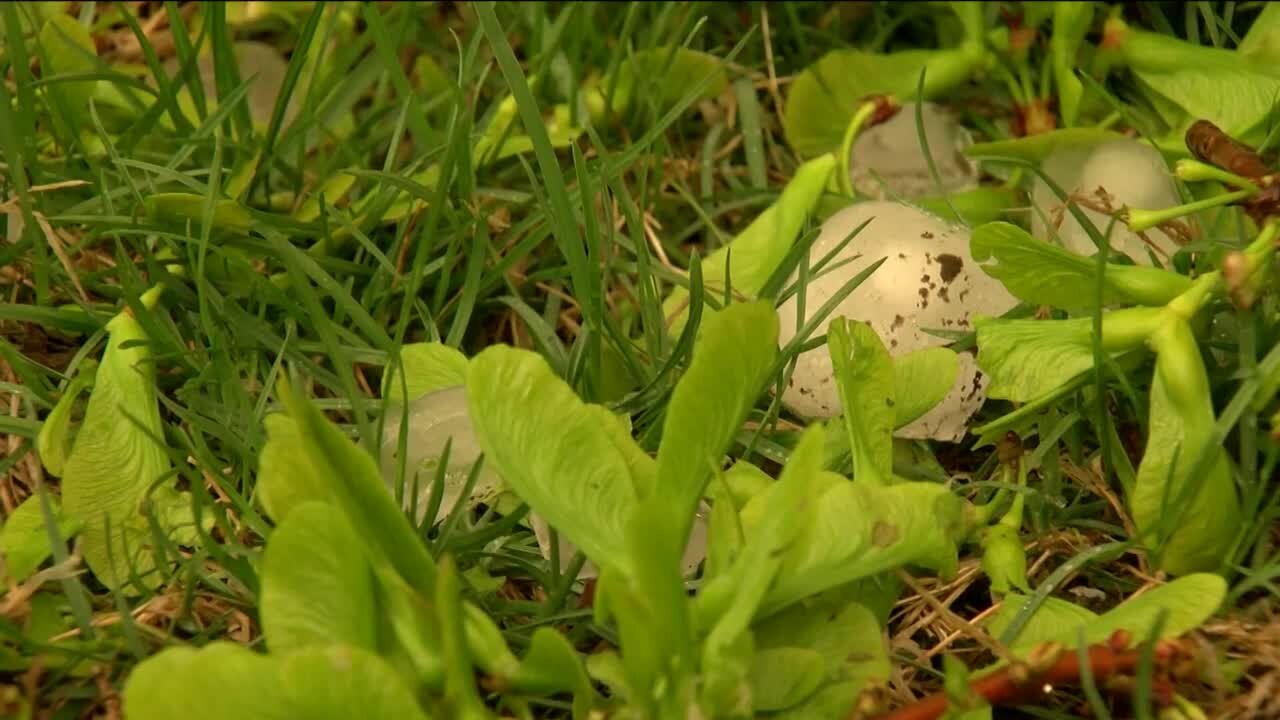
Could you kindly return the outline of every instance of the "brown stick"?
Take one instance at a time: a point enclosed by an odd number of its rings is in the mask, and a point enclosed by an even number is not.
[[[1046,687],[1079,683],[1081,674],[1080,658],[1078,652],[1057,647],[1038,653],[1041,659],[1030,658],[1025,662],[1006,666],[994,674],[972,681],[969,686],[973,694],[982,697],[991,706],[1024,704],[1046,693]],[[1139,651],[1125,649],[1126,639],[1120,631],[1108,644],[1089,646],[1086,657],[1095,682],[1101,685],[1108,678],[1133,672],[1138,666],[1141,656]],[[946,692],[939,692],[878,718],[878,720],[936,720],[948,710],[949,701]],[[1166,666],[1179,651],[1173,643],[1159,643],[1156,648],[1154,659],[1157,666]],[[856,712],[849,720],[860,717]]]

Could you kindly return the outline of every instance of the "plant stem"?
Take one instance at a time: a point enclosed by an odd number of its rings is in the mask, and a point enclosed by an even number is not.
[[[1201,200],[1160,210],[1130,209],[1126,214],[1126,223],[1133,232],[1142,232],[1169,221],[1207,209],[1231,204],[1258,194],[1256,190],[1241,190],[1222,194]]]
[[[876,101],[867,101],[860,106],[847,126],[842,142],[838,162],[837,186],[841,192],[851,198],[855,196],[850,177],[850,164],[854,140],[864,124],[871,118],[877,106]]]

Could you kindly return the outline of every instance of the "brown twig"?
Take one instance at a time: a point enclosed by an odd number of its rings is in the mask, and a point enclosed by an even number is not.
[[[1011,664],[989,675],[971,681],[969,687],[972,695],[981,698],[991,706],[1026,704],[1044,696],[1056,685],[1073,685],[1081,682],[1080,654],[1055,643],[1049,643],[1031,652],[1026,660]],[[1140,663],[1142,655],[1140,650],[1128,648],[1129,634],[1118,630],[1107,643],[1087,648],[1087,663],[1094,681],[1099,685],[1134,672]],[[950,703],[946,691],[936,693],[890,713],[878,716],[878,720],[932,720],[942,717]],[[1166,670],[1187,653],[1177,641],[1164,641],[1157,643],[1153,657],[1157,671]],[[849,720],[865,717],[864,713],[854,713]],[[1166,683],[1157,672],[1158,683]]]

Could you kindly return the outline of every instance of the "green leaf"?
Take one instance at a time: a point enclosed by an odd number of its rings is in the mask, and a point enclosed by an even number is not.
[[[1005,217],[1013,209],[1025,206],[1025,197],[1015,189],[982,186],[941,195],[914,199],[908,202],[947,222],[973,227]]]
[[[1124,136],[1114,131],[1088,127],[1059,129],[1049,132],[1014,139],[977,143],[966,148],[965,153],[974,158],[991,157],[1007,157],[1038,163],[1059,150],[1090,148],[1108,141],[1125,139]]]
[[[510,679],[511,687],[518,692],[546,695],[569,691],[582,700],[589,700],[593,692],[582,660],[564,635],[549,627],[539,627],[533,632],[529,648],[516,672]]]
[[[261,621],[271,653],[285,653],[310,646],[341,644],[376,652],[378,609],[375,598],[373,573],[360,541],[339,509],[323,502],[313,501],[299,505],[271,535],[263,559],[260,604]]]
[[[945,398],[953,386],[960,369],[959,357],[952,349],[944,347],[928,347],[893,358],[894,415],[893,426],[895,430],[904,427],[927,413]]]
[[[45,22],[39,36],[39,43],[45,54],[48,63],[43,69],[44,76],[85,74],[97,72],[96,47],[87,29],[74,18],[64,13],[50,16]],[[58,82],[49,86],[50,93],[57,96],[67,111],[73,113],[73,117],[67,118],[70,122],[84,117],[88,110],[90,100],[100,80],[78,80],[67,82]]]
[[[1058,101],[1065,127],[1075,127],[1079,116],[1080,102],[1084,92],[1083,82],[1073,73],[1076,67],[1076,54],[1090,26],[1093,15],[1092,3],[1087,2],[1058,2],[1053,4],[1053,34],[1050,40],[1050,54],[1052,61]]]
[[[405,390],[401,384],[402,372],[407,390],[407,399],[412,400],[434,391],[464,384],[468,361],[465,355],[453,347],[435,341],[402,345],[399,365],[383,377],[382,392],[384,399],[402,402],[406,400]]]
[[[724,453],[740,430],[747,414],[754,405],[771,371],[777,351],[778,319],[771,302],[757,301],[733,305],[704,319],[689,368],[678,382],[667,407],[661,443],[657,456],[657,495],[661,497],[673,519],[676,537],[687,537],[699,501],[711,474],[722,466]],[[683,549],[682,543],[676,549],[677,557]]]
[[[1094,306],[1096,279],[1096,261],[1035,238],[1021,228],[1006,222],[993,222],[975,228],[971,237],[971,253],[987,274],[1001,281],[1012,294],[1028,303],[1045,304],[1072,311],[1086,311]],[[1177,273],[1146,266],[1106,264],[1102,300],[1104,305],[1123,304],[1162,306],[1190,288],[1192,280]]]
[[[821,687],[799,705],[772,717],[783,718],[845,717],[851,714],[858,697],[869,682],[882,683],[888,680],[891,670],[887,643],[882,629],[871,611],[861,605],[836,598],[834,602],[800,603],[755,625],[753,630],[758,648],[801,647],[817,652],[825,662]]]
[[[42,424],[36,440],[36,449],[45,470],[56,476],[62,475],[70,448],[71,416],[74,404],[83,390],[91,386],[97,370],[97,362],[90,359],[86,359]]]
[[[107,325],[108,340],[87,406],[85,417],[65,464],[61,485],[65,512],[84,521],[82,550],[88,567],[109,587],[117,587],[129,578],[131,566],[142,576],[152,568],[153,556],[149,549],[152,540],[147,520],[140,511],[140,503],[148,487],[171,471],[166,449],[159,444],[165,436],[159,412],[150,347],[143,328],[128,310],[117,315]],[[142,582],[158,583],[161,579],[148,573]],[[157,498],[175,491],[159,488]]]
[[[1203,119],[1211,121],[1229,135],[1248,143],[1261,141],[1261,127],[1280,94],[1280,78],[1244,67],[1242,59],[1240,67],[1212,68],[1187,67],[1163,72],[1134,70],[1145,90],[1158,96],[1179,109],[1183,115],[1177,118],[1165,117],[1174,128],[1174,135],[1180,139],[1192,120]]]
[[[178,223],[184,225],[190,223],[193,228],[201,227],[205,213],[206,197],[191,193],[157,193],[145,198],[144,205],[147,215],[158,221]],[[222,231],[245,235],[254,227],[255,222],[253,217],[246,208],[235,200],[227,199],[219,199],[215,201],[212,219],[212,230]]]
[[[907,565],[919,565],[950,575],[958,563],[956,544],[965,530],[962,503],[947,488],[936,483],[906,482],[884,487],[871,486],[860,482],[841,482],[827,489],[817,500],[817,510],[802,541],[788,552],[783,565],[760,610],[765,616],[804,598],[853,581]]]
[[[843,410],[843,420],[847,431],[854,464],[854,478],[861,483],[883,485],[892,481],[893,435],[896,418],[894,364],[880,338],[868,324],[841,317],[833,320],[827,330],[828,346]]]
[[[617,435],[617,420],[605,407],[584,404],[539,355],[505,346],[491,346],[472,359],[467,370],[467,400],[475,430],[485,458],[520,498],[578,547],[601,569],[611,566],[629,569],[624,530],[627,519],[637,502],[636,481],[628,464],[629,453],[618,447],[632,442]]]
[[[0,579],[8,583],[19,583],[27,579],[52,554],[40,498],[34,495],[24,500],[5,520],[0,532],[0,552],[4,559],[4,575]],[[49,496],[59,534],[64,540],[73,536],[81,525],[77,519],[62,512],[56,496]]]
[[[1030,617],[1018,635],[1011,648],[1015,652],[1024,653],[1041,644],[1052,641],[1066,634],[1064,628],[1077,628],[1096,621],[1098,617],[1096,613],[1064,599],[1050,596],[1046,598]],[[999,609],[984,624],[993,636],[998,637],[1003,635],[1029,600],[1026,595],[1011,591],[1005,596]]]
[[[342,199],[354,184],[357,176],[347,172],[340,172],[331,176],[317,188],[312,191],[307,198],[297,209],[293,214],[293,219],[306,223],[312,222],[319,218],[321,211],[321,197],[323,196],[326,205],[331,207]]]
[[[1266,3],[1259,14],[1255,17],[1246,34],[1236,48],[1237,52],[1248,60],[1257,64],[1274,64],[1280,60],[1280,7],[1270,3]]]
[[[269,515],[277,524],[282,523],[295,507],[312,500],[333,501],[332,496],[320,482],[320,475],[304,447],[298,424],[286,414],[274,413],[263,418],[268,439],[259,456],[256,488],[262,505]]]
[[[760,650],[753,656],[749,673],[749,682],[752,693],[753,709],[758,712],[769,712],[787,709],[800,703],[812,694],[822,682],[824,667],[823,657],[817,651],[796,647],[780,647]]]
[[[784,128],[787,141],[801,157],[811,158],[830,152],[840,147],[847,126],[856,111],[871,95],[888,94],[900,101],[916,99],[921,70],[926,71],[923,99],[930,99],[946,92],[967,80],[982,58],[982,51],[962,48],[943,50],[906,50],[889,54],[879,54],[850,49],[829,52],[795,78],[785,103]]]
[[[711,82],[694,100],[713,99],[719,96],[729,84],[723,61],[716,56],[685,48],[658,47],[636,52],[623,60],[616,72],[612,107],[615,114],[624,111],[638,92],[646,93],[645,98],[655,103],[660,113],[676,104],[708,78]],[[606,80],[603,85],[606,89],[610,82]]]
[[[1058,642],[1069,648],[1078,647],[1079,631],[1083,626],[1085,643],[1092,644],[1105,642],[1116,630],[1128,630],[1136,641],[1145,641],[1154,629],[1162,611],[1167,611],[1159,639],[1178,637],[1198,627],[1216,612],[1226,596],[1227,584],[1223,578],[1215,574],[1202,573],[1188,575],[1128,599],[1100,616],[1061,599],[1049,598],[1037,610],[1011,647],[1016,654],[1024,655],[1041,643]],[[1010,625],[1021,607],[1028,601],[1027,597],[1011,592],[989,624],[994,634],[1000,634]]]
[[[818,493],[814,492],[824,481],[822,468],[824,436],[822,424],[815,424],[804,432],[777,482],[747,505],[742,514],[742,523],[747,532],[745,545],[730,568],[705,586],[695,598],[695,611],[698,627],[710,629],[703,645],[702,664],[704,668],[732,667],[741,654],[741,646],[752,621],[777,578],[787,552],[808,529]]]
[[[178,716],[190,720],[279,720],[304,717],[315,720],[339,720],[358,716],[372,720],[427,720],[411,691],[387,663],[367,651],[345,646],[309,647],[284,656],[266,656],[227,641],[216,641],[198,651],[183,647],[169,648],[141,663],[128,678],[122,695],[131,720],[167,720]]]
[[[1188,323],[1174,319],[1152,337],[1152,346],[1158,351],[1150,398],[1149,423],[1146,447],[1128,504],[1142,541],[1158,555],[1157,567],[1175,575],[1216,569],[1222,565],[1232,546],[1240,521],[1240,502],[1231,468],[1225,450],[1214,435],[1215,418],[1210,385],[1198,345]],[[1201,474],[1193,474],[1202,452],[1210,452],[1212,460]]]
[[[760,293],[771,276],[783,262],[824,192],[836,164],[834,156],[824,155],[803,164],[784,188],[778,199],[729,243],[712,252],[701,261],[703,282],[707,292],[724,291],[726,262],[730,261],[729,276],[733,291],[753,300]],[[679,335],[687,319],[688,290],[676,286],[663,303],[663,316],[672,318],[671,333]]]
[[[1007,320],[975,319],[978,348],[977,363],[990,379],[987,394],[989,398],[1026,402],[1035,399],[1064,385],[1077,376],[1093,367],[1092,334],[1092,318],[1085,317],[1062,320]]]
[[[365,546],[373,563],[388,562],[411,587],[425,593],[435,588],[435,567],[433,559],[387,489],[374,459],[350,440],[307,399],[297,395],[286,380],[281,379],[279,392],[289,416],[297,424],[299,457],[306,457],[311,466],[312,487],[319,488],[318,499],[333,503],[342,511]]]
[[[1021,539],[1015,529],[1001,522],[989,528],[984,535],[982,541],[983,550],[982,563],[983,570],[990,580],[992,592],[1000,596],[1008,593],[1013,586],[1026,592],[1030,591],[1026,577],[1026,556]]]

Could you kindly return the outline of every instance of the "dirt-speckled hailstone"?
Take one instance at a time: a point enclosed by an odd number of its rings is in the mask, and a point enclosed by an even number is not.
[[[939,194],[917,132],[915,103],[905,103],[896,115],[884,122],[861,131],[855,140],[850,159],[850,179],[854,189],[860,196],[884,199],[895,196],[912,199]],[[925,101],[921,111],[929,152],[935,163],[944,193],[970,189],[976,186],[976,165],[963,154],[963,149],[973,142],[970,134],[946,108]]]
[[[1114,212],[1126,207],[1155,210],[1176,206],[1182,202],[1161,153],[1142,140],[1124,138],[1106,142],[1091,148],[1063,148],[1052,153],[1042,161],[1041,169],[1067,193],[1084,197],[1092,203],[1101,203],[1099,188],[1104,192]],[[1166,267],[1180,246],[1158,228],[1145,231],[1146,241],[1117,219],[1111,231],[1111,246],[1141,265],[1151,266],[1149,247]],[[1093,255],[1098,249],[1085,230],[1063,206],[1054,192],[1042,180],[1036,179],[1032,201],[1053,222],[1058,212],[1062,212],[1062,220],[1057,232],[1063,247],[1083,255]],[[1106,234],[1112,216],[1080,205],[1081,210],[1102,234]],[[1033,235],[1053,243],[1055,237],[1037,212],[1033,211]]]
[[[805,299],[805,319],[815,314],[837,291],[859,273],[884,256],[885,262],[835,308],[811,337],[821,336],[831,321],[840,316],[868,323],[878,334],[893,357],[927,347],[945,345],[949,341],[928,333],[926,329],[968,331],[973,315],[1000,316],[1019,303],[998,281],[985,274],[970,256],[968,231],[912,206],[886,201],[872,201],[849,206],[827,219],[810,251],[810,269],[814,267],[865,222],[870,221],[827,266],[808,281]],[[978,370],[972,353],[960,353],[960,368],[955,385],[940,404],[896,433],[903,438],[957,441],[966,433],[968,419],[983,405],[987,381]],[[803,416],[829,418],[841,414],[841,405],[828,348],[824,345],[801,354],[783,401]],[[780,345],[788,344],[797,334],[797,298],[793,295],[779,307]]]

